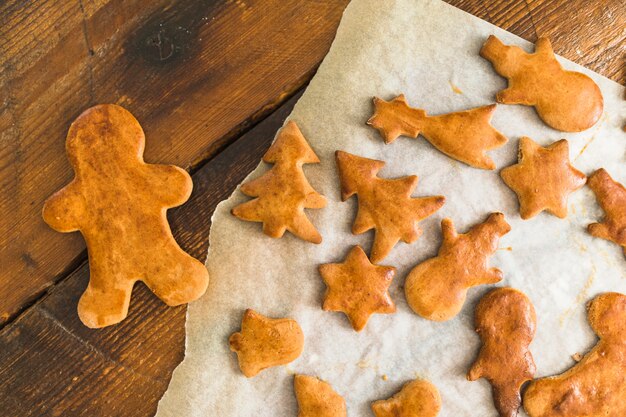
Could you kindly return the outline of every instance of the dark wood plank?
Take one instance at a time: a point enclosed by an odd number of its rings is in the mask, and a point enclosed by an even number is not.
[[[534,43],[539,36],[551,38],[554,50],[562,56],[614,80],[622,84],[626,83],[626,65],[624,65],[624,46],[626,42],[626,5],[624,0],[606,0],[600,1],[578,0],[491,0],[487,1],[471,0],[445,0],[449,3]]]
[[[148,416],[154,413],[159,399],[167,387],[173,368],[183,359],[185,307],[168,308],[141,284],[136,285],[128,318],[120,324],[100,330],[87,329],[79,320],[76,313],[77,302],[88,281],[88,264],[83,264],[71,275],[53,288],[50,293],[0,332],[0,407],[3,416]],[[174,234],[181,246],[195,257],[204,260],[207,251],[211,215],[217,203],[229,196],[240,181],[255,167],[299,96],[297,95],[266,119],[223,151],[193,175],[194,189],[191,199],[186,205],[170,211],[169,216]]]
[[[144,416],[152,414],[175,365],[182,359],[184,339],[184,308],[167,308],[140,284],[136,289],[128,319],[118,326],[98,331],[89,330],[80,324],[76,315],[76,303],[87,282],[88,268],[79,261],[81,267],[0,332],[0,410],[7,416],[72,415],[99,415]],[[0,89],[6,98],[0,113],[0,176],[2,196],[7,189],[23,204],[36,206],[41,203],[28,199],[32,189],[43,186],[31,178],[56,178],[66,160],[50,146],[61,146],[68,123],[83,107],[73,108],[63,100],[77,100],[72,96],[78,93],[88,106],[93,95],[120,93],[126,70],[135,76],[148,73],[145,85],[123,87],[138,90],[137,97],[128,96],[150,124],[148,144],[163,126],[159,120],[185,120],[172,107],[165,111],[165,116],[148,103],[136,101],[139,96],[161,103],[160,93],[169,99],[168,91],[196,90],[195,101],[207,81],[196,80],[196,84],[163,88],[159,78],[165,76],[170,83],[187,82],[163,74],[168,71],[138,69],[139,64],[127,61],[125,67],[114,69],[117,78],[105,80],[105,70],[94,67],[102,85],[91,90],[84,76],[88,71],[76,54],[74,63],[53,56],[61,50],[60,41],[70,49],[87,53],[85,33],[76,30],[62,39],[45,34],[56,34],[53,27],[79,27],[78,22],[62,23],[71,16],[70,4],[59,2],[57,10],[36,13],[14,0],[0,5],[0,23],[5,23],[8,12],[13,16],[10,27],[0,26],[0,57],[16,55],[11,64],[0,67]],[[624,82],[620,48],[610,48],[595,62],[583,61],[616,39],[623,43],[623,34],[613,39],[605,38],[604,33],[615,34],[614,27],[623,26],[624,11],[618,10],[600,26],[579,16],[575,7],[554,7],[552,2],[453,0],[457,5],[530,40],[536,36],[536,27],[561,40],[554,48],[565,56]],[[290,108],[291,103],[280,109],[283,113],[267,119],[208,163],[194,175],[195,191],[189,204],[171,211],[170,219],[178,241],[195,256],[204,260],[212,211],[217,203],[228,196],[236,184],[254,167]],[[174,4],[164,1],[149,3],[130,0],[117,14],[98,12],[111,3],[84,1],[89,43],[103,46],[94,56],[113,54],[106,43],[128,46],[124,41],[156,12],[164,4]],[[20,261],[31,268],[17,277],[6,275],[5,258],[1,257],[0,287],[31,286],[26,278],[35,280],[33,268],[41,268],[40,260],[19,249],[14,256],[27,255]],[[8,74],[18,74],[32,60],[42,61],[38,68],[21,81],[19,94],[11,93]],[[49,151],[54,155],[42,165],[33,165],[22,145],[40,144],[39,155]],[[21,237],[2,219],[2,248]],[[185,135],[196,139],[195,128],[207,135],[213,126],[203,126],[183,121]],[[152,162],[169,162],[183,155],[177,147],[169,156],[151,150]],[[240,78],[246,62],[226,60],[223,56],[222,71],[236,71]],[[567,19],[580,24],[578,38],[573,38],[559,28]],[[613,10],[620,0],[607,0],[586,11]],[[582,45],[582,59],[564,54],[571,45]],[[18,206],[4,197],[0,202],[0,215]],[[54,242],[30,235],[20,248],[28,248],[36,242]],[[23,125],[28,115],[40,117],[41,127]],[[29,185],[23,189],[4,187],[8,180]],[[29,96],[29,106],[23,107],[14,97]],[[14,142],[26,132],[31,136],[28,143]],[[51,63],[51,78],[35,75],[47,72],[46,62]],[[14,159],[28,157],[31,165],[13,163]],[[230,132],[216,142],[228,142],[236,132]],[[246,104],[245,98],[239,97],[231,109]],[[43,45],[39,57],[32,52],[38,42]],[[165,44],[159,49],[157,39],[156,53],[167,55]],[[46,123],[46,117],[54,118],[61,128]],[[63,240],[72,239],[67,235],[58,235],[57,246]],[[48,97],[39,104],[34,98],[38,94]],[[26,172],[34,166],[46,173]],[[295,21],[307,17],[292,15],[287,18]],[[146,92],[153,86],[161,86],[161,91]],[[263,50],[271,56],[275,44]],[[252,119],[245,119],[240,128],[245,129]],[[205,69],[192,70],[195,77]],[[56,138],[53,145],[47,140],[48,136]],[[585,42],[598,36],[599,42]],[[25,293],[38,294],[29,287]],[[185,70],[176,73],[184,79]],[[209,96],[201,107],[211,102]],[[101,60],[102,68],[110,64]],[[255,95],[263,84],[259,81]]]
[[[193,167],[210,157],[240,133],[273,110],[308,80],[328,49],[347,0],[317,0],[313,2],[273,0],[219,1],[185,0],[74,0],[49,0],[33,2],[10,0],[0,3],[0,90],[4,98],[0,108],[0,245],[0,325],[12,317],[84,259],[84,242],[78,234],[66,235],[56,233],[43,223],[40,213],[44,199],[71,179],[72,173],[64,152],[65,136],[70,122],[87,107],[97,103],[115,102],[127,107],[143,125],[147,138],[145,157],[147,161],[172,163],[187,168]]]

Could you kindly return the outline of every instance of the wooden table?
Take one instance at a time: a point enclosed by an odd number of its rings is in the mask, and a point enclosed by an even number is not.
[[[193,174],[194,191],[190,202],[167,213],[176,238],[183,248],[204,262],[207,249],[211,215],[217,203],[228,196],[259,160],[329,48],[347,0],[231,0],[225,1],[171,0],[44,0],[33,2],[6,0],[0,6],[0,87],[2,102],[0,113],[0,228],[0,416],[151,416],[175,366],[183,359],[185,307],[167,308],[142,285],[136,286],[129,316],[122,324],[101,330],[86,329],[77,318],[76,303],[88,280],[87,254],[80,234],[58,234],[45,225],[40,216],[43,200],[71,179],[72,173],[64,152],[65,135],[72,119],[96,103],[117,103],[129,109],[143,125],[147,138],[145,160],[155,163],[172,163],[186,168]],[[545,0],[450,0],[452,4],[534,42],[539,35],[551,37],[556,52],[619,82],[625,82],[626,15],[623,0]]]

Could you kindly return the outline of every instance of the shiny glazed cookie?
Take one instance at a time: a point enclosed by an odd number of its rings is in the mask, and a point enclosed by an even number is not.
[[[187,172],[175,166],[148,164],[143,161],[145,137],[140,125],[130,112],[117,105],[106,104],[92,107],[81,114],[71,125],[66,139],[66,151],[75,176],[71,182],[46,200],[42,214],[46,223],[56,230],[62,232],[80,231],[85,239],[89,257],[90,274],[89,283],[78,304],[78,313],[81,320],[87,327],[98,328],[118,323],[127,316],[133,285],[141,280],[162,300],[171,306],[187,303],[200,297],[206,290],[209,278],[204,265],[183,251],[173,238],[166,215],[166,210],[183,204],[191,195],[192,181]]]
[[[336,158],[341,184],[342,200],[345,201],[353,195],[357,195],[359,205],[357,215],[352,228],[353,234],[361,234],[373,228],[376,232],[370,258],[374,264],[383,260],[400,240],[409,243],[416,241],[422,232],[418,225],[419,221],[433,214],[444,204],[445,198],[441,196],[412,198],[411,194],[416,187],[418,180],[417,176],[410,176],[394,179],[384,179],[378,177],[378,173],[386,163],[382,161],[369,159],[341,151],[336,151]]]
[[[603,209],[605,213],[605,217],[602,222],[590,224],[588,228],[589,233],[596,237],[612,241],[622,246],[625,256],[626,254],[626,190],[623,185],[613,180],[607,172],[603,169],[599,169],[592,174],[589,178],[588,184],[594,193],[599,204]]]
[[[498,288],[485,295],[480,301],[475,312],[475,322],[476,330],[483,343],[478,357],[470,369],[467,376],[468,380],[473,381],[483,377],[487,379],[492,386],[494,402],[500,417],[513,417],[517,416],[521,401],[520,389],[525,382],[533,379],[536,368],[529,346],[534,337],[536,329],[536,316],[534,307],[526,295],[519,291],[511,288]]]
[[[244,314],[240,332],[232,334],[229,341],[231,351],[236,352],[242,373],[249,378],[254,376],[266,368],[286,364],[298,358],[303,350],[304,338],[302,330],[296,321],[291,319],[270,319],[248,308]]]
[[[605,293],[598,296],[589,303],[587,314],[590,325],[600,339],[593,349],[588,353],[575,365],[561,375],[539,379],[532,382],[524,394],[523,401],[524,408],[530,417],[578,417],[583,416],[622,417],[626,415],[626,295],[618,293]]]
[[[302,168],[303,164],[320,162],[316,154],[310,147],[295,122],[289,121],[279,132],[275,141],[263,157],[263,162],[275,164],[272,168],[260,177],[243,184],[240,188],[241,192],[255,199],[234,207],[231,212],[235,216],[244,220],[263,223],[263,232],[270,237],[281,238],[286,230],[304,240],[314,243],[321,243],[322,237],[303,211],[308,208],[320,209],[326,206],[326,199],[312,188],[305,176]]]
[[[569,158],[569,151],[568,142],[564,139],[557,141],[546,147],[542,147],[528,137],[521,137],[519,147],[519,160],[517,164],[504,168],[500,174],[505,183],[517,194],[520,205],[520,215],[522,219],[530,219],[545,210],[560,218],[565,218],[567,214],[567,200],[569,195],[583,186],[586,181],[586,176],[571,165]]]
[[[474,226],[466,234],[457,234],[451,219],[444,219],[441,224],[443,236],[443,242],[436,257],[426,260],[412,269],[405,282],[405,294],[409,305],[414,312],[427,319],[437,321],[446,321],[457,315],[465,301],[468,289],[477,285],[498,283],[502,278],[502,272],[496,268],[488,268],[488,258],[495,252],[500,237],[510,231],[510,226],[505,222],[503,213],[492,213],[485,222]]]
[[[507,142],[507,138],[490,125],[490,121],[496,108],[495,104],[457,112],[433,116],[428,116],[424,110],[409,107],[404,96],[401,95],[388,102],[376,97],[374,99],[375,113],[366,123],[378,130],[386,143],[392,143],[400,134],[416,139],[420,134],[436,148],[445,154],[452,158],[477,168],[493,170],[496,166],[492,159],[485,152],[500,147]]]
[[[340,311],[345,313],[354,329],[359,332],[364,328],[372,314],[377,313],[389,314],[396,312],[396,307],[389,294],[388,290],[396,270],[395,268],[386,266],[373,265],[359,246],[354,246],[343,263],[320,265],[319,271],[327,287],[323,305],[323,309],[329,311]]]
[[[603,110],[603,98],[599,88],[592,79],[582,73],[564,70],[554,55],[549,38],[539,38],[535,45],[535,52],[530,54],[518,47],[505,45],[491,34],[481,49],[480,55],[490,61],[498,74],[508,79],[508,88],[497,93],[497,102],[507,104],[520,104],[534,107],[540,117],[546,124],[555,129],[568,132],[576,132],[585,130],[593,126],[601,117]]]

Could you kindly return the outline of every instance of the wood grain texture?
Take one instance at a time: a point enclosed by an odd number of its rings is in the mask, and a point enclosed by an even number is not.
[[[0,264],[3,270],[0,289],[0,324],[12,317],[85,258],[84,243],[79,234],[63,235],[52,231],[41,219],[42,201],[70,180],[73,174],[65,156],[65,138],[70,122],[86,108],[97,103],[117,103],[130,110],[143,126],[147,137],[145,160],[152,163],[168,163],[190,168],[209,158],[241,132],[274,109],[309,79],[328,49],[347,0],[320,0],[309,2],[274,0],[205,1],[193,0],[130,0],[69,1],[53,0],[26,3],[19,0],[10,0],[0,5],[0,87],[4,100],[0,113],[0,190],[3,197],[0,207]]]
[[[183,357],[185,308],[167,308],[142,285],[136,287],[128,319],[116,327],[95,331],[81,325],[76,314],[77,299],[87,283],[88,273],[81,236],[60,235],[45,227],[39,216],[43,199],[71,177],[63,149],[67,126],[83,109],[97,102],[119,102],[136,114],[147,133],[146,160],[197,168],[207,161],[194,175],[194,192],[189,203],[168,213],[175,237],[184,249],[204,261],[211,215],[216,205],[255,167],[295,100],[290,101],[220,153],[240,133],[269,114],[310,78],[331,41],[346,1],[247,1],[101,0],[25,2],[10,0],[0,4],[0,191],[0,313],[24,311],[0,332],[0,409],[2,416],[152,416],[174,368]],[[534,42],[538,34],[552,37],[556,52],[622,83],[626,81],[623,62],[626,30],[623,0],[585,1],[451,0],[454,5]]]
[[[183,359],[185,307],[169,308],[159,300],[142,284],[136,284],[128,317],[121,324],[100,330],[87,329],[80,321],[76,313],[76,304],[88,281],[89,267],[84,262],[76,271],[53,288],[48,295],[0,332],[0,388],[0,407],[3,416],[148,416],[154,414],[159,399],[167,387],[173,368]],[[225,199],[257,164],[299,96],[298,94],[270,116],[219,154],[193,175],[194,191],[188,204],[168,212],[174,236],[186,251],[203,261],[206,255],[212,213],[219,202]]]

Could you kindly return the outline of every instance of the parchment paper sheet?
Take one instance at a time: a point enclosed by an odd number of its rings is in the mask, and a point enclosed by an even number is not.
[[[371,99],[374,95],[389,99],[404,91],[410,104],[434,114],[461,110],[491,103],[506,83],[477,52],[490,33],[507,43],[529,48],[530,44],[511,34],[437,0],[354,0],[347,8],[331,50],[291,115],[323,162],[303,168],[313,187],[328,198],[327,208],[307,211],[324,238],[321,245],[309,244],[288,234],[278,241],[263,235],[260,224],[240,221],[228,213],[232,207],[249,199],[238,191],[218,206],[213,217],[207,265],[212,279],[205,297],[189,306],[187,324],[186,360],[175,370],[170,386],[160,403],[157,416],[281,417],[296,416],[298,410],[292,387],[294,372],[314,375],[326,380],[347,400],[348,416],[372,416],[369,402],[393,395],[406,381],[419,377],[432,381],[441,391],[443,406],[440,416],[497,416],[487,381],[467,382],[465,375],[481,346],[473,327],[473,310],[480,297],[495,286],[473,288],[460,315],[446,323],[427,322],[409,310],[401,287],[410,268],[436,254],[441,240],[440,219],[451,216],[460,232],[485,219],[491,211],[503,211],[512,228],[490,263],[504,270],[504,279],[498,286],[512,286],[525,292],[535,304],[539,327],[531,347],[540,377],[562,372],[574,364],[571,354],[587,351],[597,340],[587,323],[584,304],[600,292],[611,291],[626,293],[626,262],[619,246],[586,234],[585,227],[603,216],[588,186],[574,193],[569,200],[569,218],[562,220],[544,213],[526,222],[519,219],[517,199],[495,172],[478,170],[452,160],[424,141],[404,138],[385,146],[376,131],[364,124],[373,111]],[[324,285],[317,271],[318,264],[341,261],[354,244],[360,244],[368,251],[374,234],[351,236],[350,227],[356,213],[356,198],[342,204],[334,157],[337,149],[388,162],[380,176],[388,178],[416,174],[421,178],[414,196],[445,195],[447,203],[439,212],[421,223],[425,233],[414,245],[398,244],[384,263],[399,268],[390,291],[398,307],[395,315],[374,315],[362,333],[354,332],[343,314],[321,311]],[[599,84],[605,99],[605,114],[596,126],[579,134],[563,134],[545,126],[530,107],[498,105],[492,124],[510,139],[506,145],[491,153],[499,169],[516,161],[519,136],[526,135],[545,145],[564,137],[569,140],[571,159],[577,168],[588,174],[604,166],[615,179],[626,184],[626,135],[620,130],[626,116],[623,87],[562,58],[564,67],[586,73]],[[248,380],[238,371],[236,355],[228,350],[228,336],[239,329],[242,315],[247,307],[271,317],[295,317],[305,332],[305,349],[300,358],[286,366],[271,368]],[[249,177],[254,179],[270,168],[263,162]]]

